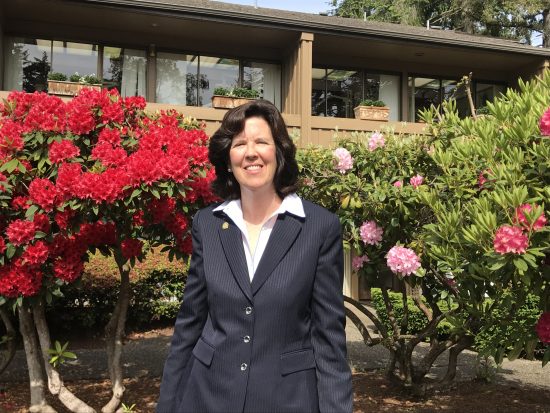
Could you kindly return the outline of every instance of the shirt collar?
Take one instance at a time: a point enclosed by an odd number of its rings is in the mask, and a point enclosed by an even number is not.
[[[280,214],[289,213],[298,217],[305,218],[305,213],[302,201],[300,197],[294,193],[293,193],[286,196],[277,210],[272,215],[272,216]],[[238,216],[242,219],[242,211],[240,199],[234,200],[226,201],[214,209],[213,211],[222,211],[228,215],[231,218]]]

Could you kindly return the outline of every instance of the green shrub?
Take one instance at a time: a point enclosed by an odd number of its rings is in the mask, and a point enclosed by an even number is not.
[[[74,82],[80,82],[81,76],[77,73],[75,73],[69,77],[69,81]]]
[[[255,99],[259,97],[259,93],[257,90],[244,88],[234,88],[216,87],[213,92],[214,95],[223,96],[243,98]]]
[[[86,265],[82,278],[73,284],[67,285],[63,290],[63,296],[55,298],[47,309],[47,317],[53,331],[61,332],[71,330],[86,330],[101,331],[108,322],[118,297],[120,281],[117,267],[112,257],[105,257],[99,253],[90,256],[89,261]],[[179,309],[186,279],[187,267],[180,261],[169,261],[166,254],[157,249],[152,249],[142,263],[137,262],[130,274],[131,286],[133,294],[129,306],[127,323],[129,327],[138,329],[150,326],[152,322],[165,323],[173,323]]]
[[[385,102],[381,100],[377,100],[365,99],[359,103],[359,106],[369,106],[382,107],[386,106]]]
[[[91,85],[98,84],[102,84],[101,79],[100,79],[96,76],[93,74],[89,75],[86,75],[81,78],[81,82]]]
[[[405,331],[401,331],[401,334],[409,334],[413,335],[421,332],[428,323],[428,320],[421,310],[417,307],[412,299],[408,297],[408,306],[409,316],[407,326]],[[371,288],[372,303],[381,322],[385,325],[388,330],[392,329],[384,302],[381,290],[378,288]],[[389,297],[392,304],[396,320],[399,326],[404,314],[402,298],[401,293],[389,292]],[[448,321],[442,320],[437,327],[437,336],[439,340],[446,339],[451,335],[452,326]],[[442,311],[448,311],[448,306],[446,302],[441,301],[438,304]]]
[[[67,77],[65,74],[58,72],[49,72],[47,78],[48,76],[48,80],[59,81],[67,81]]]

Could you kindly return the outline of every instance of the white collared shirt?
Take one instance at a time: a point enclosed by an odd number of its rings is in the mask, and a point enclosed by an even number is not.
[[[247,228],[244,219],[240,200],[235,200],[227,201],[214,209],[214,211],[223,211],[235,224],[241,231],[243,246],[247,263],[250,281],[252,281],[255,272],[267,245],[270,236],[276,221],[279,214],[289,213],[296,216],[303,218],[305,217],[302,201],[297,195],[293,193],[286,196],[277,210],[266,220],[261,229],[258,238],[254,254],[251,253]]]

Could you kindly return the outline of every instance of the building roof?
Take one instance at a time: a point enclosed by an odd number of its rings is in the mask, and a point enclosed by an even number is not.
[[[310,32],[317,34],[333,34],[412,41],[450,46],[456,46],[541,56],[550,58],[550,49],[520,44],[515,41],[448,30],[431,30],[421,27],[371,21],[365,21],[358,19],[327,16],[259,7],[239,5],[209,0],[68,0],[81,3],[85,3],[135,9],[146,11],[154,11],[165,14],[177,14],[190,18],[238,22],[242,24],[256,25]]]

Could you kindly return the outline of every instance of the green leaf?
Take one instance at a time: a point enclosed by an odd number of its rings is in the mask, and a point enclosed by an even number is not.
[[[69,352],[64,352],[63,355],[65,358],[77,359],[77,357],[75,353]]]
[[[509,361],[513,361],[517,359],[524,347],[524,342],[520,340],[514,346],[512,350],[508,353],[507,357]]]
[[[547,348],[543,357],[542,363],[542,367],[544,367],[550,360],[550,346],[547,346]]]
[[[18,159],[14,158],[1,166],[0,168],[0,172],[7,171],[8,173],[12,173],[19,164],[19,163]]]
[[[9,260],[10,259],[15,255],[16,249],[14,245],[10,244],[9,243],[6,249],[6,256]]]
[[[38,206],[34,205],[32,205],[26,210],[25,215],[26,218],[30,218],[34,217],[35,214],[38,210]]]
[[[519,258],[515,258],[513,261],[513,262],[515,266],[519,271],[519,272],[523,274],[528,268],[527,264],[523,259]]]

